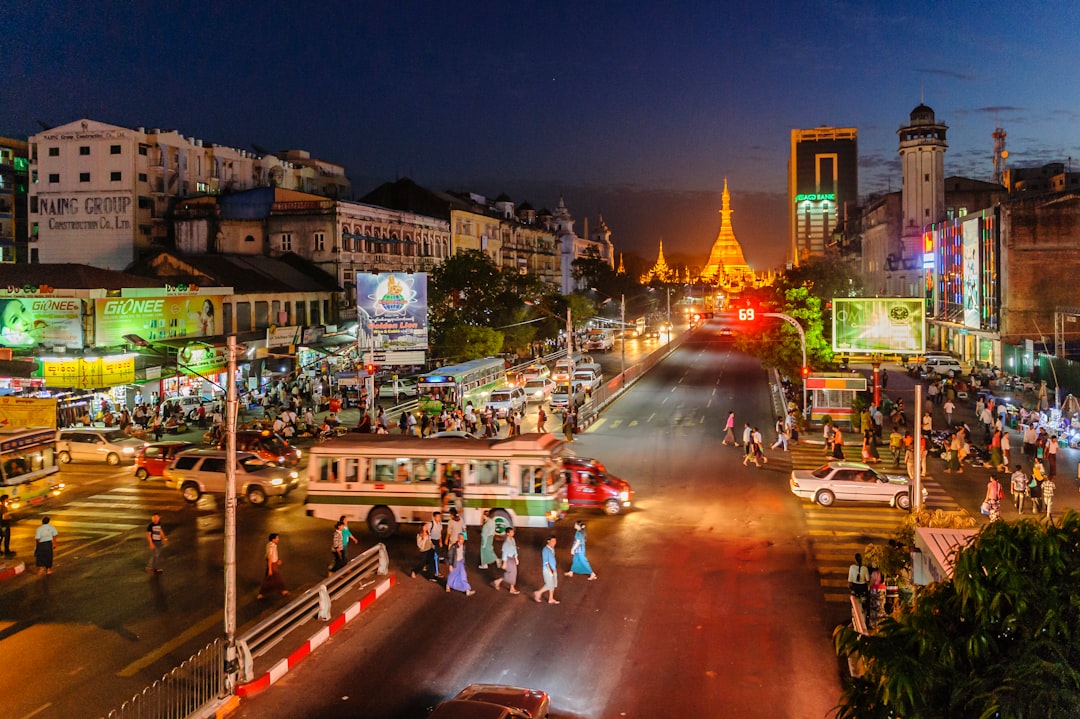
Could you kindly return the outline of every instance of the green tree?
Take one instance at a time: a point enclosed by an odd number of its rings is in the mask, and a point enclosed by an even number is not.
[[[772,286],[744,294],[739,306],[753,306],[757,313],[776,312],[786,314],[798,321],[804,331],[806,343],[807,361],[811,368],[824,366],[832,361],[831,347],[824,334],[824,324],[821,299],[811,294],[809,288]],[[802,349],[797,331],[788,323],[780,319],[760,316],[738,336],[737,348],[757,357],[764,366],[775,368],[788,377],[799,377],[802,363]]]
[[[923,589],[914,607],[893,618],[886,618],[873,635],[860,635],[849,627],[837,627],[833,639],[840,655],[856,653],[864,662],[866,673],[848,681],[835,715],[839,719],[903,718],[908,719],[942,719],[958,717],[1040,719],[1075,717],[1080,703],[1080,515],[1069,510],[1056,525],[1033,521],[993,522],[982,530],[969,547],[957,553],[953,577]]]
[[[439,346],[439,356],[449,363],[455,363],[497,355],[502,349],[504,339],[502,333],[491,328],[464,324],[458,324],[445,328]]]

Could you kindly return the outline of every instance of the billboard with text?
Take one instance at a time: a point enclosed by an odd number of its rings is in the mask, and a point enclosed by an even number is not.
[[[833,301],[833,321],[832,344],[834,352],[848,354],[888,354],[893,353],[920,354],[925,351],[925,324],[924,301],[919,298],[837,298]]]
[[[222,334],[222,296],[193,295],[188,296],[130,297],[95,299],[95,345],[101,347],[115,346],[126,344],[125,335],[136,335],[144,340],[151,341],[185,338],[198,338]]]
[[[63,297],[23,297],[0,296],[0,346],[11,348],[26,348],[41,345],[79,348],[83,347],[82,302],[79,298]]]
[[[356,273],[357,304],[361,311],[361,327],[365,321],[374,336],[374,349],[379,350],[427,350],[428,341],[427,298],[427,275],[423,273]]]

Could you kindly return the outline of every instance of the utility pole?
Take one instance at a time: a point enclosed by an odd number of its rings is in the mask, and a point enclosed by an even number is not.
[[[227,373],[225,426],[226,454],[224,549],[224,623],[226,642],[226,685],[231,691],[235,688],[239,666],[237,659],[235,640],[237,617],[236,574],[236,515],[237,511],[236,476],[236,425],[238,410],[238,402],[236,388],[236,355],[237,347],[235,334],[227,337]]]
[[[622,294],[620,305],[620,333],[621,361],[621,386],[625,388],[625,368],[626,364],[625,351],[626,327],[625,318],[625,294]]]
[[[758,313],[762,316],[773,317],[781,319],[793,326],[797,331],[799,336],[802,354],[802,368],[808,368],[805,335],[803,329],[797,320],[789,315],[782,313],[766,312],[768,313]],[[808,397],[807,378],[803,376],[803,412],[805,413],[808,406]]]

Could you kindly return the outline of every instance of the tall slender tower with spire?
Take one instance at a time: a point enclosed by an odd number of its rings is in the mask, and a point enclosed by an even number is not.
[[[752,276],[753,272],[745,260],[741,246],[734,234],[731,222],[730,194],[728,190],[727,179],[725,178],[720,212],[721,219],[719,232],[711,251],[709,259],[701,275],[702,280],[721,282],[725,284],[742,284],[748,276]]]

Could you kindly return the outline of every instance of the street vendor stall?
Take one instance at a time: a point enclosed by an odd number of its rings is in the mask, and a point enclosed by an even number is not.
[[[952,578],[956,552],[966,547],[977,534],[979,530],[915,527],[915,547],[917,551],[912,551],[912,581],[918,585],[925,585]]]

